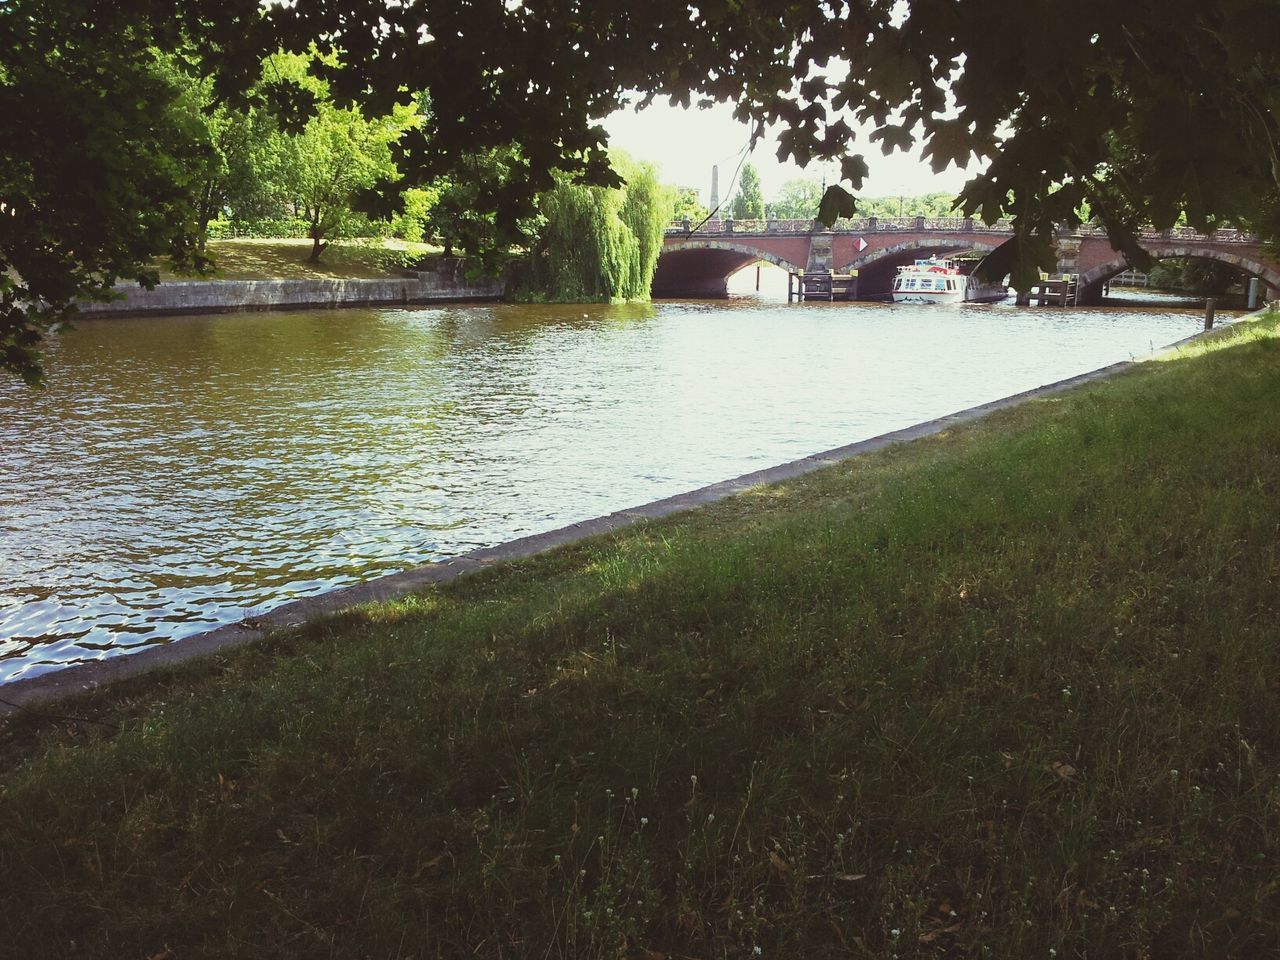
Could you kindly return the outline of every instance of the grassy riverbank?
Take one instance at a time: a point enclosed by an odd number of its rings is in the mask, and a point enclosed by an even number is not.
[[[239,280],[306,279],[375,279],[404,273],[408,265],[423,257],[440,252],[439,247],[397,240],[337,242],[326,250],[318,263],[309,261],[312,244],[310,239],[228,239],[209,241],[208,251],[218,266],[211,279]],[[162,280],[192,278],[175,274],[164,263],[159,263]]]
[[[351,613],[237,655],[131,683],[56,710],[118,726],[27,720],[7,724],[0,747],[0,887],[7,928],[0,955],[19,957],[960,957],[1267,957],[1280,947],[1280,332],[1272,319],[1106,382],[689,514],[460,581],[414,599]]]

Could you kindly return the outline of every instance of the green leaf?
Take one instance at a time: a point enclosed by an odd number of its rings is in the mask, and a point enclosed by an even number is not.
[[[869,168],[861,154],[842,158],[841,163],[841,173],[843,178],[851,183],[855,190],[861,190],[866,179],[869,174]]]
[[[262,95],[269,111],[275,118],[281,129],[290,134],[301,134],[305,128],[308,121],[316,114],[318,103],[316,94],[293,79],[283,79],[263,84]]]
[[[924,155],[931,158],[931,166],[934,172],[942,172],[953,162],[963,169],[973,149],[970,135],[965,121],[952,121],[938,124],[935,128],[924,151]]]
[[[1019,291],[1029,290],[1040,278],[1040,271],[1053,272],[1057,265],[1056,253],[1051,238],[1041,235],[1018,235],[1008,242],[1013,245],[1014,254],[1010,271],[1012,286]]]
[[[819,205],[818,219],[824,226],[831,227],[840,218],[852,217],[856,214],[855,197],[839,184],[829,186],[825,192]]]

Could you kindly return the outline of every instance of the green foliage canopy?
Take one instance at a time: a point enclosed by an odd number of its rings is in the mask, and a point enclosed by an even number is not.
[[[314,77],[315,71],[338,68],[333,57],[318,60],[304,56],[279,54],[268,59],[265,74],[290,78],[314,96],[316,109],[299,132],[278,131],[270,135],[266,147],[269,180],[274,196],[291,202],[306,224],[313,243],[310,260],[317,261],[332,239],[346,234],[359,216],[355,207],[363,191],[401,179],[392,147],[421,120],[414,102],[394,105],[385,115],[366,118],[359,108],[338,106],[329,98],[328,84]]]
[[[527,247],[536,231],[539,214],[536,209],[529,211],[513,224],[500,226],[495,212],[501,197],[518,187],[521,168],[519,149],[507,147],[476,151],[462,158],[449,173],[434,181],[435,200],[424,222],[425,231],[440,242],[450,257],[456,248],[471,253],[495,268],[506,261],[505,253],[508,246]]]
[[[1181,291],[1199,296],[1220,296],[1229,293],[1232,288],[1247,282],[1247,275],[1227,264],[1219,261],[1196,258],[1174,258],[1156,262],[1148,273],[1151,285],[1158,288]]]
[[[821,184],[813,180],[800,178],[789,180],[783,184],[774,200],[766,205],[767,215],[775,219],[812,219],[817,216],[823,192]]]
[[[264,174],[269,165],[266,149],[276,128],[274,120],[266,110],[232,106],[214,99],[211,79],[197,76],[195,66],[179,55],[162,55],[159,59],[159,71],[176,93],[167,110],[207,146],[190,170],[194,193],[196,245],[203,252],[208,238],[209,224],[227,209],[234,209],[239,219],[268,219],[279,215],[279,204],[275,202]]]
[[[152,286],[159,280],[150,262],[161,253],[193,268],[202,262],[195,238],[197,180],[212,156],[206,129],[186,111],[169,109],[182,95],[166,65],[151,52],[151,43],[164,33],[115,18],[106,4],[100,21],[89,27],[75,4],[41,4],[0,4],[0,370],[7,369],[34,383],[42,376],[35,352],[42,330],[61,321],[72,301],[104,294],[121,278]]]
[[[753,164],[746,163],[741,170],[738,189],[730,206],[731,216],[735,219],[762,219],[765,215],[765,207],[759,174]]]
[[[671,218],[673,192],[659,183],[655,169],[616,152],[612,160],[625,185],[618,187],[590,186],[565,180],[543,196],[541,206],[543,221],[530,265],[531,295],[564,302],[582,302],[648,299],[666,225]]]
[[[911,217],[941,218],[958,216],[956,197],[952,194],[940,192],[916,196],[907,195],[857,198],[858,216],[886,218]]]
[[[672,215],[673,220],[688,220],[695,225],[708,217],[710,210],[701,202],[697,189],[690,187],[676,187],[675,192],[674,207]]]

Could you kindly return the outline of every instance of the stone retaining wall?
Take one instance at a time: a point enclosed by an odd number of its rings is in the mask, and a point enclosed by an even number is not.
[[[310,307],[330,307],[426,303],[456,300],[495,300],[504,296],[505,282],[497,277],[468,281],[462,261],[443,261],[435,269],[393,277],[367,279],[258,280],[194,280],[166,281],[149,291],[134,284],[116,286],[121,299],[105,303],[80,303],[79,308],[82,316],[124,315],[148,313],[176,314],[263,310]]]

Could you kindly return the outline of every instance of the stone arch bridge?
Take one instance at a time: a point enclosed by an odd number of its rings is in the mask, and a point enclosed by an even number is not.
[[[897,267],[917,258],[973,251],[984,257],[988,270],[997,271],[1012,249],[1000,250],[1013,236],[1012,225],[1004,221],[988,226],[968,218],[842,219],[831,231],[810,220],[710,221],[695,230],[688,221],[673,223],[666,232],[653,284],[654,297],[725,297],[729,275],[752,263],[765,260],[793,274],[820,271],[858,274],[858,299],[886,298]],[[1256,237],[1228,229],[1206,235],[1186,228],[1142,233],[1140,243],[1154,258],[1191,257],[1221,261],[1261,280],[1270,291],[1280,291],[1280,262]],[[1101,229],[1087,225],[1058,236],[1059,272],[1080,275],[1080,303],[1098,302],[1107,281],[1130,267]]]

